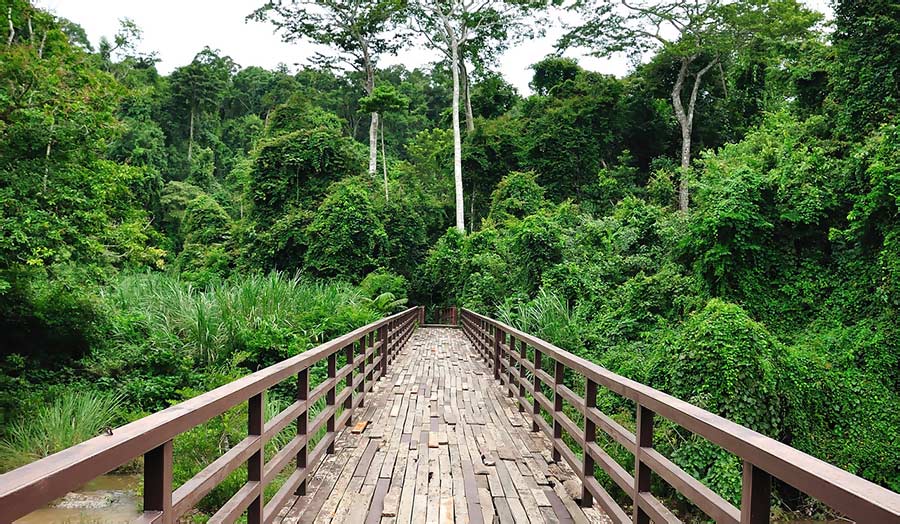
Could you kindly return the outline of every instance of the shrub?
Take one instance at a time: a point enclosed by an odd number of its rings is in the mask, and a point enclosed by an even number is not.
[[[373,269],[380,254],[384,249],[387,239],[383,226],[376,214],[374,206],[365,187],[354,179],[333,185],[328,196],[319,207],[306,232],[309,243],[306,255],[306,267],[313,271],[316,275],[324,277],[338,277],[357,281]]]
[[[407,294],[408,283],[405,277],[394,274],[384,268],[380,268],[366,275],[366,276],[359,285],[361,290],[368,298],[373,299],[384,293],[390,293],[398,298],[405,298]]]
[[[540,213],[527,217],[513,229],[511,240],[511,250],[519,265],[518,283],[525,290],[531,292],[537,289],[541,284],[543,274],[552,266],[562,261],[563,239],[563,231],[553,217]]]
[[[672,394],[724,417],[771,436],[776,436],[781,426],[774,360],[780,348],[774,337],[760,324],[751,319],[740,306],[712,298],[703,309],[690,316],[678,333],[675,352],[668,367],[666,389]]]
[[[513,171],[504,177],[497,185],[491,196],[491,202],[489,218],[499,224],[513,218],[520,219],[537,212],[543,204],[544,194],[543,188],[536,183],[537,174],[532,171],[525,172]]]

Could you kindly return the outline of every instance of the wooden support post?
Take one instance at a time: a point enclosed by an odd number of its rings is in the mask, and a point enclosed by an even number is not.
[[[515,377],[514,362],[515,362],[514,357],[516,343],[516,339],[510,334],[508,343],[507,364],[507,396],[511,398],[514,397],[514,381]]]
[[[351,412],[347,419],[346,425],[351,425],[353,417],[353,391],[354,371],[353,364],[355,356],[355,342],[350,342],[345,348],[344,352],[345,354],[346,364],[349,368],[349,371],[345,379],[345,386],[349,391],[343,403],[343,410]]]
[[[535,373],[533,375],[533,390],[534,388],[533,403],[532,432],[536,432],[540,430],[537,420],[541,415],[541,407],[536,395],[543,392],[541,386],[542,382],[537,372],[542,369],[542,353],[536,346],[534,349],[534,361],[533,361]]]
[[[296,400],[304,402],[308,399],[309,388],[308,373],[308,368],[302,370],[298,373],[297,384]],[[303,436],[307,435],[309,406],[306,406],[303,411],[298,417],[296,423],[298,436]],[[307,466],[308,441],[307,440],[298,452],[296,457],[297,465],[297,469],[305,469]],[[302,496],[306,494],[307,483],[305,478],[297,488],[295,495]]]
[[[524,400],[526,393],[525,383],[526,379],[526,370],[524,364],[527,359],[527,345],[524,341],[520,341],[519,364],[519,399],[518,404],[520,413],[525,411]]]
[[[381,369],[381,379],[387,375],[387,324],[382,324],[378,329],[378,337],[381,344],[379,350],[381,357],[380,365]]]
[[[563,384],[565,367],[560,361],[555,360],[554,387],[553,439],[554,438],[552,455],[553,461],[558,462],[561,460],[561,454],[557,448],[557,444],[556,439],[562,439],[562,426],[559,421],[559,417],[563,409],[563,399],[558,389],[558,385]]]
[[[770,520],[771,492],[771,477],[768,473],[745,460],[743,465],[741,509],[741,524],[768,524]]]
[[[501,330],[495,326],[492,326],[493,330],[493,364],[494,378],[502,383],[500,368],[500,346],[502,334]]]
[[[326,409],[332,409],[331,414],[328,419],[326,424],[327,426],[326,431],[329,433],[335,433],[336,405],[335,407],[337,381],[334,381],[326,394]],[[328,380],[333,380],[336,376],[336,353],[332,353],[327,358],[327,366]],[[334,441],[336,439],[332,439],[326,450],[326,454],[334,454],[335,450]]]
[[[635,473],[634,477],[635,485],[633,496],[634,515],[632,520],[636,524],[650,524],[650,516],[640,506],[640,498],[641,494],[650,492],[652,471],[650,467],[642,461],[642,448],[653,448],[654,412],[640,404],[637,406],[636,425]]]
[[[264,466],[264,447],[261,443],[259,450],[249,457],[247,464],[248,482],[259,482],[259,493],[250,504],[247,509],[247,524],[262,524],[263,520],[264,496],[262,485]],[[262,436],[265,421],[264,410],[264,401],[265,393],[261,392],[248,400],[248,436]]]
[[[360,377],[360,383],[356,388],[357,395],[361,397],[359,401],[359,406],[363,408],[365,404],[366,382],[367,378],[366,369],[368,357],[365,356],[368,349],[369,335],[367,332],[358,342],[362,359],[360,364],[357,368],[357,373]]]
[[[368,390],[370,390],[374,387],[375,375],[376,370],[374,364],[373,366],[376,356],[377,351],[372,351],[371,355],[369,356],[368,363],[371,367],[368,373]],[[369,342],[368,347],[371,348],[376,344],[378,336],[377,330],[373,330],[373,331],[369,333]]]
[[[144,454],[144,484],[143,505],[145,513],[160,512],[162,516],[161,523],[168,524],[173,524],[172,507],[173,441],[170,440]]]
[[[583,463],[583,468],[582,468],[584,479],[582,483],[582,490],[581,503],[582,507],[591,507],[593,503],[593,498],[591,493],[587,488],[586,480],[594,476],[595,466],[595,462],[593,457],[588,451],[588,446],[596,440],[596,425],[587,415],[590,409],[596,407],[597,388],[597,383],[590,379],[586,379],[585,400],[584,434]]]

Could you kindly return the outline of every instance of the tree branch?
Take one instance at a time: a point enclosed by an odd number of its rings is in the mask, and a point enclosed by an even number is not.
[[[688,123],[692,126],[694,111],[696,100],[703,75],[711,69],[718,62],[718,58],[714,59],[696,74],[689,103],[688,114]]]

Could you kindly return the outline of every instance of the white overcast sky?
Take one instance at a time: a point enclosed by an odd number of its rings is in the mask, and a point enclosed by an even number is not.
[[[189,63],[205,45],[219,50],[243,67],[255,65],[271,69],[284,62],[293,70],[299,65],[304,65],[318,48],[308,43],[284,43],[272,31],[272,26],[265,23],[245,22],[245,16],[265,2],[261,0],[35,0],[36,5],[83,26],[93,44],[97,44],[102,36],[110,37],[118,31],[120,18],[130,18],[142,29],[144,38],[140,51],[156,51],[160,59],[158,70],[165,75],[177,67]],[[499,70],[523,94],[529,94],[528,83],[532,77],[529,66],[553,51],[555,43],[563,30],[558,16],[553,16],[544,36],[526,41],[508,50],[501,58]],[[600,59],[569,51],[566,55],[578,58],[582,66],[588,69],[621,76],[628,72],[629,66],[626,58]],[[383,58],[381,65],[402,63],[410,68],[423,66],[436,60],[438,56],[426,49],[403,49],[400,56]],[[803,0],[807,5],[830,15],[829,0]]]

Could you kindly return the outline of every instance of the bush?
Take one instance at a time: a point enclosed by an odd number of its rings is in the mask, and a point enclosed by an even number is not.
[[[777,437],[781,424],[774,360],[781,349],[775,338],[760,324],[751,319],[740,306],[712,298],[703,309],[690,316],[681,329],[675,342],[675,349],[667,369],[666,390],[673,395],[762,433]]]
[[[336,277],[357,281],[373,269],[387,242],[387,237],[382,224],[375,212],[375,208],[365,187],[357,181],[349,180],[331,186],[329,194],[319,207],[306,232],[309,243],[306,255],[306,267],[320,277]]]
[[[525,172],[513,171],[503,178],[497,185],[491,196],[491,202],[489,218],[500,225],[511,218],[521,219],[538,211],[544,203],[544,189],[538,185],[536,180],[537,176],[533,171]]]
[[[374,299],[385,293],[390,293],[397,298],[405,298],[407,294],[408,283],[405,277],[394,274],[380,267],[366,276],[359,285],[362,292],[370,299]]]
[[[464,252],[466,248],[466,237],[455,228],[449,228],[443,236],[439,238],[429,251],[426,259],[418,273],[418,280],[416,284],[417,294],[423,297],[425,303],[435,305],[455,305],[458,301],[460,292],[467,277]]]
[[[563,230],[553,217],[540,213],[527,217],[513,228],[510,248],[518,262],[518,283],[525,291],[532,292],[538,288],[542,281],[543,274],[554,265],[562,261],[563,239]]]

